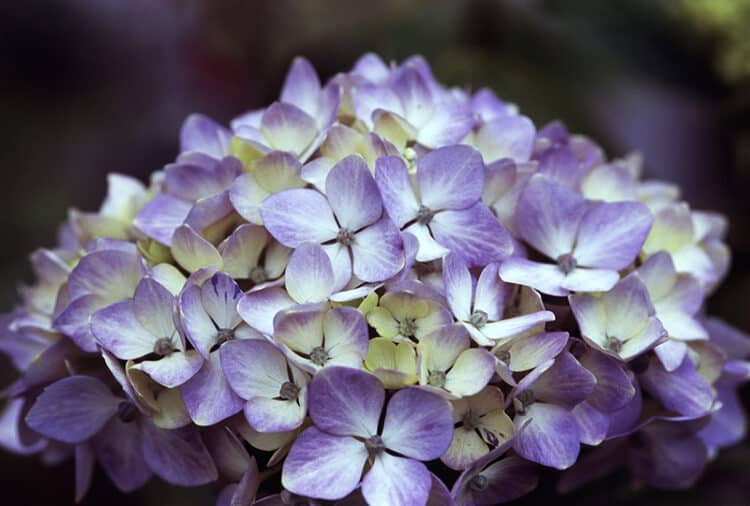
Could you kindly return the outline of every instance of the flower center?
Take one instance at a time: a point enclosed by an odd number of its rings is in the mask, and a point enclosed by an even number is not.
[[[469,486],[470,489],[477,492],[481,492],[485,490],[488,486],[488,480],[484,475],[478,474],[470,481]]]
[[[616,337],[607,335],[604,344],[604,348],[615,353],[619,353],[622,347],[622,341]]]
[[[436,213],[426,206],[421,205],[418,211],[416,220],[419,224],[424,225],[428,225]]]
[[[511,359],[511,355],[509,351],[507,350],[500,350],[496,352],[495,353],[495,354],[498,360],[507,364],[510,360]]]
[[[217,332],[217,344],[220,345],[235,338],[235,329],[219,329]]]
[[[260,284],[266,282],[268,278],[266,271],[263,267],[259,266],[254,266],[250,271],[249,275],[249,279],[255,284]]]
[[[171,339],[167,338],[161,338],[156,341],[154,348],[154,353],[160,356],[165,356],[169,355],[175,351],[174,347],[172,345]]]
[[[476,310],[471,314],[469,322],[476,328],[479,329],[483,327],[487,324],[488,318],[488,314],[484,311],[480,310]]]
[[[366,439],[364,442],[366,449],[370,457],[374,457],[378,455],[384,451],[385,447],[384,443],[382,439],[379,435],[375,435]]]
[[[412,338],[410,337],[414,337],[417,327],[415,319],[411,318],[406,318],[399,322],[399,332],[402,336]]]
[[[557,264],[559,269],[566,275],[573,271],[577,266],[577,262],[573,255],[569,253],[561,255],[557,258]]]
[[[429,385],[439,388],[443,388],[445,384],[446,377],[446,373],[442,371],[430,371],[428,375],[428,379],[427,381]]]
[[[329,359],[329,355],[327,351],[323,347],[320,346],[313,348],[310,354],[310,360],[315,364],[321,366],[325,365]]]
[[[280,390],[279,397],[284,400],[291,401],[297,400],[300,390],[300,388],[295,384],[291,382],[286,382],[282,384]]]
[[[479,416],[475,413],[473,411],[469,410],[464,416],[462,420],[462,425],[464,429],[468,431],[472,431],[476,429],[479,425],[481,421]]]
[[[123,401],[118,404],[117,415],[121,421],[125,423],[129,423],[135,420],[138,413],[138,410],[134,403],[127,401]]]
[[[340,228],[340,229],[337,235],[337,241],[344,246],[350,246],[354,241],[354,233],[350,230],[346,228]]]

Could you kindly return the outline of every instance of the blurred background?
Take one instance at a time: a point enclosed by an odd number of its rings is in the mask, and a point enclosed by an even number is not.
[[[190,112],[202,112],[224,123],[239,113],[265,105],[277,98],[287,67],[296,54],[308,57],[324,79],[349,68],[361,53],[374,50],[386,59],[400,60],[419,52],[431,62],[437,78],[452,85],[487,86],[518,106],[539,125],[560,117],[573,130],[597,139],[612,157],[637,149],[644,154],[647,176],[678,182],[694,208],[719,210],[730,218],[729,243],[735,256],[730,276],[710,301],[710,311],[750,332],[750,35],[750,0],[632,0],[622,1],[468,0],[294,1],[4,0],[0,5],[0,226],[4,237],[0,254],[0,312],[7,312],[14,305],[16,283],[31,276],[25,258],[37,246],[52,246],[57,226],[71,206],[94,211],[104,196],[106,172],[120,172],[144,179],[176,156],[179,124]],[[634,488],[624,476],[615,476],[556,502],[560,505],[746,505],[750,503],[750,444],[745,443],[720,455],[693,491],[667,493]],[[0,453],[1,504],[12,506],[65,505],[73,503],[73,465],[48,469],[31,460]],[[134,495],[122,496],[98,473],[85,505],[211,505],[213,490],[178,490],[155,481]],[[529,505],[550,501],[553,491],[548,485],[519,503]],[[0,361],[0,384],[5,384],[12,374],[9,363]]]

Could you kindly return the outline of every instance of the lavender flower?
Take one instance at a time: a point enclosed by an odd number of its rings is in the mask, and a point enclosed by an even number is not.
[[[750,338],[706,314],[705,300],[728,270],[727,223],[719,214],[691,209],[673,184],[642,179],[643,160],[636,153],[610,161],[599,146],[556,121],[541,128],[486,88],[473,94],[440,85],[421,56],[391,65],[368,53],[351,70],[323,83],[307,59],[293,61],[277,102],[236,117],[227,128],[200,114],[187,117],[180,133],[180,154],[145,184],[123,175],[110,175],[107,198],[97,212],[70,211],[55,248],[36,250],[30,258],[36,281],[20,289],[21,304],[0,320],[0,350],[8,355],[19,376],[1,392],[0,447],[55,463],[70,455],[76,460],[76,500],[85,497],[97,463],[121,491],[134,491],[155,475],[178,486],[216,485],[219,505],[333,504],[340,505],[470,506],[512,501],[536,488],[541,466],[564,471],[558,489],[564,492],[623,467],[642,484],[679,489],[695,484],[710,457],[746,436],[746,420],[736,389],[750,379]],[[268,479],[281,470],[281,483]]]

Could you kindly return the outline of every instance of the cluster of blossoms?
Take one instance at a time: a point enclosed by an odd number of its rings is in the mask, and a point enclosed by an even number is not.
[[[19,379],[3,391],[6,402],[0,418],[0,444],[22,454],[40,454],[48,464],[75,457],[77,496],[84,497],[97,463],[121,491],[134,491],[155,475],[180,487],[217,483],[220,505],[280,504],[479,505],[510,501],[535,489],[541,467],[563,470],[558,488],[564,492],[623,465],[642,483],[671,489],[690,486],[717,450],[744,437],[745,420],[735,388],[750,377],[750,338],[703,313],[704,301],[729,268],[723,217],[690,209],[670,183],[641,180],[641,160],[635,155],[608,161],[597,144],[554,123],[541,128],[486,89],[472,94],[437,83],[424,60],[415,56],[396,66],[367,54],[349,71],[323,85],[307,60],[294,60],[277,102],[234,119],[228,129],[199,114],[188,118],[181,129],[181,153],[146,185],[126,176],[110,175],[108,196],[98,213],[71,211],[54,249],[39,249],[31,257],[37,281],[21,289],[23,304],[4,319],[0,346],[19,371]]]

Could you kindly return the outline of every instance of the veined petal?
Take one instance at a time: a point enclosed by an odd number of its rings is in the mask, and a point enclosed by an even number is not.
[[[294,105],[314,117],[317,112],[318,97],[321,90],[321,83],[314,68],[307,59],[300,57],[296,57],[293,61],[286,76],[280,97],[280,101]]]
[[[262,203],[271,193],[259,185],[255,177],[252,173],[244,173],[235,180],[232,184],[229,191],[229,198],[232,205],[239,215],[250,222],[259,225],[263,223],[259,210]]]
[[[206,116],[198,114],[192,114],[186,119],[181,128],[180,137],[180,144],[181,152],[190,151],[195,151],[206,154],[214,158],[219,159],[229,153],[231,141],[231,133]]]
[[[267,335],[272,335],[274,332],[274,318],[278,312],[294,305],[295,301],[289,296],[285,290],[279,287],[270,287],[251,292],[243,296],[239,301],[237,305],[237,309],[238,313],[249,326]]]
[[[499,270],[499,275],[502,280],[508,283],[529,286],[543,293],[556,296],[564,296],[568,294],[568,289],[564,288],[565,274],[561,271],[557,265],[541,263],[533,261],[517,256],[511,256],[501,263]]]
[[[415,460],[392,456],[386,453],[382,453],[375,460],[372,467],[362,481],[362,493],[368,504],[419,505],[427,503],[432,483],[432,477],[424,464]]]
[[[466,321],[470,319],[472,308],[472,301],[474,294],[473,280],[466,264],[462,257],[455,253],[451,253],[443,258],[443,280],[445,288],[445,296],[452,311],[458,320]]]
[[[436,395],[414,387],[400,390],[391,398],[388,404],[382,434],[383,441],[386,447],[408,457],[425,461],[437,458],[445,452],[449,446],[453,435],[453,418],[450,405],[448,401]]]
[[[91,329],[98,342],[106,349],[118,357],[126,360],[138,358],[154,352],[154,346],[158,338],[141,325],[135,315],[133,301],[125,301],[110,305],[94,314],[91,319]]]
[[[282,484],[284,488],[296,494],[323,499],[334,500],[343,498],[353,491],[359,483],[364,465],[368,455],[363,443],[351,437],[341,437],[327,434],[312,426],[297,437],[284,463],[282,473]]]
[[[284,383],[290,381],[287,369],[287,362],[283,355],[274,345],[267,341],[258,339],[232,341],[225,343],[219,351],[222,366],[228,382],[234,392],[244,399],[251,399],[255,397],[275,398],[279,396],[281,387]]]
[[[37,399],[25,419],[27,425],[36,432],[52,439],[72,444],[81,443],[101,430],[111,417],[115,415],[122,399],[115,397],[105,385],[95,378],[87,376],[72,376],[58,381],[47,387]]]
[[[243,400],[234,393],[226,379],[222,368],[219,353],[211,353],[199,371],[186,382],[180,386],[180,391],[191,418],[197,426],[210,426],[228,418],[242,410]]]
[[[358,155],[350,155],[339,162],[331,169],[326,180],[326,194],[340,226],[353,232],[373,223],[380,218],[382,211],[382,205],[378,188],[364,160]]]
[[[527,117],[518,115],[501,117],[484,124],[478,129],[476,137],[476,144],[486,163],[492,162],[504,158],[510,158],[517,162],[524,162],[528,161],[532,152],[536,131],[534,125]]]
[[[261,131],[272,148],[282,151],[287,151],[300,155],[311,144],[317,133],[317,127],[313,118],[301,109],[291,104],[280,102],[275,102],[265,110],[261,120]]]
[[[404,257],[403,244],[399,230],[388,218],[385,217],[357,233],[351,246],[352,260],[352,269],[355,276],[365,282],[374,282],[385,281],[398,273],[404,265]]]
[[[462,256],[471,267],[480,266],[501,261],[513,253],[513,244],[509,234],[488,208],[479,202],[468,208],[459,210],[447,210],[436,214],[429,226],[437,242],[442,246]]]
[[[390,218],[400,228],[416,217],[419,209],[419,204],[415,195],[410,176],[402,159],[396,156],[389,156],[376,159],[375,166],[375,180],[382,196],[383,205]]]
[[[525,427],[513,440],[513,448],[519,455],[528,460],[542,465],[559,469],[566,469],[574,464],[577,459],[580,449],[579,433],[575,417],[564,408],[552,404],[534,403],[526,409],[525,414],[517,415],[514,421],[516,428]]]
[[[312,242],[321,243],[335,238],[339,230],[329,204],[325,197],[315,190],[307,189],[290,189],[272,195],[263,202],[260,212],[264,224],[270,233],[280,242],[288,247],[295,248],[305,242]]]
[[[220,254],[212,244],[198,234],[188,225],[183,225],[177,228],[172,239],[172,254],[178,264],[191,273],[192,273],[204,267],[213,266],[220,268],[224,265]]]
[[[136,289],[133,301],[133,311],[139,323],[153,336],[160,338],[172,338],[176,332],[174,316],[176,303],[175,298],[169,290],[152,278],[146,277],[141,281]]]
[[[295,250],[290,257],[285,274],[285,285],[290,296],[298,303],[321,302],[327,300],[333,291],[334,283],[334,274],[330,259],[321,246],[314,243],[304,243]]]
[[[184,383],[191,378],[201,369],[203,362],[203,358],[194,350],[190,350],[185,352],[174,352],[157,360],[147,360],[134,365],[133,368],[142,371],[158,383],[167,388],[174,388]]]
[[[162,429],[154,425],[147,419],[142,425],[142,450],[144,458],[149,467],[156,474],[167,482],[179,486],[195,486],[202,485],[215,481],[218,477],[218,473],[212,457],[206,448],[198,432],[192,428],[186,428],[170,430]]]
[[[442,209],[464,209],[472,206],[480,200],[484,186],[484,169],[481,156],[476,150],[468,146],[457,145],[437,149],[423,156],[417,160],[417,176],[422,204],[434,211]]]
[[[366,438],[377,434],[377,427],[384,401],[385,392],[379,380],[365,371],[334,366],[325,368],[316,374],[309,388],[309,414],[316,426],[330,434],[345,436],[351,435]]]

